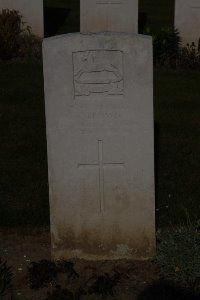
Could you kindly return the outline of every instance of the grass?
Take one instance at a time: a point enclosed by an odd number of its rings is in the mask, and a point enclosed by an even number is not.
[[[0,226],[40,226],[48,224],[49,220],[49,214],[47,176],[47,166],[46,149],[45,126],[42,66],[34,64],[0,64],[0,80],[1,84],[0,89],[0,138],[1,142],[0,153],[0,167],[1,171],[0,182]]]
[[[200,122],[199,113],[200,109],[199,96],[200,72],[184,71],[174,72],[176,71],[165,71],[155,70],[154,84],[155,120],[159,133],[159,140],[156,145],[157,153],[156,159],[158,167],[157,178],[157,214],[158,225],[161,227],[186,221],[189,214],[191,220],[199,218],[200,212],[199,195],[200,197],[200,162],[199,158],[200,144]]]
[[[0,105],[1,109],[0,128],[1,137],[0,158],[1,175],[0,180],[0,226],[6,226],[10,227],[17,226],[41,226],[49,224],[48,188],[44,106],[42,66],[38,64],[0,64]],[[155,70],[154,75],[154,89],[156,133],[156,175],[157,207],[157,216],[158,228],[186,221],[187,213],[192,220],[197,219],[200,214],[199,196],[200,192],[200,162],[199,158],[200,148],[199,90],[200,82],[200,72],[169,71]]]
[[[157,234],[157,254],[154,261],[156,263],[160,270],[162,277],[179,285],[183,287],[193,288],[195,292],[200,292],[200,280],[199,282],[200,274],[200,244],[199,223],[195,224],[189,223],[185,226],[171,227],[164,230],[160,230]]]

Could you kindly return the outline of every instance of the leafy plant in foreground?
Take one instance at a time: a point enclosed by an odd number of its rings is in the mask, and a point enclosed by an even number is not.
[[[0,259],[0,299],[7,294],[8,289],[11,288],[12,284],[11,284],[13,277],[13,275],[11,271],[11,268],[7,266],[7,262]]]
[[[55,263],[44,259],[37,263],[38,262],[31,262],[30,266],[28,268],[28,277],[30,285],[31,288],[35,289],[44,287],[55,280],[57,274],[57,270],[56,265]]]
[[[42,260],[38,262],[31,262],[29,266],[28,267],[28,277],[30,285],[30,287],[34,289],[41,288],[42,288],[49,285],[48,284],[53,282],[55,283],[57,275],[60,273],[66,274],[66,278],[77,278],[79,277],[78,273],[74,270],[74,263],[63,260],[59,261],[56,264],[55,262],[43,259],[44,260]]]
[[[120,280],[122,276],[119,272],[115,271],[114,274],[110,274],[106,273],[102,275],[95,276],[89,279],[89,280],[86,285],[85,294],[91,295],[94,294],[103,297],[103,299],[109,296],[113,297],[114,295],[114,287],[116,287]]]
[[[46,300],[74,300],[74,296],[72,292],[66,289],[61,289],[59,285],[52,293],[48,292],[47,295],[47,296]]]

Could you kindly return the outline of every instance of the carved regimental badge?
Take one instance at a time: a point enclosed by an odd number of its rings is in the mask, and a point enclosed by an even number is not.
[[[123,95],[124,90],[123,61],[123,55],[122,51],[114,50],[90,50],[86,51],[73,52],[74,81],[75,96],[89,96],[93,94],[116,95]]]

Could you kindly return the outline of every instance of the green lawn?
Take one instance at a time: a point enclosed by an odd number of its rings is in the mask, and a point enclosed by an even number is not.
[[[156,161],[158,166],[157,179],[157,206],[158,226],[164,226],[173,223],[186,222],[188,214],[192,220],[200,217],[200,206],[199,202],[200,192],[200,161],[199,157],[200,149],[200,120],[199,116],[200,108],[199,94],[200,78],[200,72],[188,72],[162,71],[156,70],[154,73],[154,100],[155,114],[156,132],[158,131],[156,143]]]
[[[42,66],[38,64],[31,65],[27,64],[0,64],[0,110],[1,114],[0,123],[1,144],[0,151],[0,167],[1,171],[0,182],[0,226],[41,226],[49,224],[48,189],[44,104]],[[154,90],[156,134],[156,165],[157,217],[158,226],[161,227],[186,221],[186,215],[189,214],[192,220],[200,215],[199,197],[200,193],[200,162],[199,158],[200,148],[200,120],[199,115],[200,107],[199,98],[200,72],[181,72],[154,70]]]
[[[0,225],[9,226],[25,225],[38,226],[49,223],[49,214],[47,176],[46,142],[45,129],[42,65],[10,64],[0,64],[0,138],[1,142],[0,153],[0,168],[1,172],[0,181]]]

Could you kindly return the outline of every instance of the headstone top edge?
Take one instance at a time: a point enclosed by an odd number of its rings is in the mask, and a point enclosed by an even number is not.
[[[147,35],[133,33],[121,32],[107,32],[89,33],[81,33],[78,32],[74,33],[69,33],[55,36],[46,38],[43,39],[43,44],[59,40],[63,40],[72,37],[72,38],[77,36],[78,37],[114,37],[118,36],[125,37],[131,37],[137,39],[137,40],[140,39],[144,40],[144,39],[148,40],[152,40],[152,37]]]

